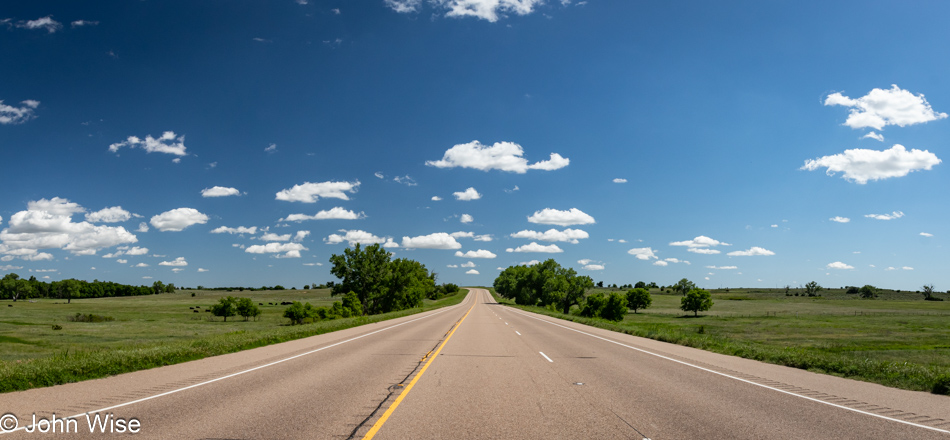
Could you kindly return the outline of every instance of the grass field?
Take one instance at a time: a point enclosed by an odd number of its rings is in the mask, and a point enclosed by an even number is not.
[[[653,289],[653,306],[636,314],[631,312],[619,323],[568,316],[549,310],[533,307],[527,309],[627,333],[733,355],[869,381],[900,388],[941,392],[950,381],[950,301],[924,301],[922,295],[911,292],[886,292],[872,301],[837,291],[824,291],[822,298],[785,296],[784,289],[712,291],[714,306],[696,318],[679,310],[680,295],[662,294]]]
[[[33,301],[0,301],[0,393],[101,377],[213,356],[300,338],[407,315],[461,302],[468,290],[436,301],[426,300],[421,308],[364,317],[339,319],[295,326],[282,316],[287,306],[278,304],[289,301],[309,302],[315,306],[328,306],[340,298],[331,298],[329,289],[316,290],[246,291],[180,291],[175,293],[134,297],[83,299],[67,304],[61,300],[41,299]],[[206,311],[222,296],[249,297],[256,303],[263,303],[261,316],[255,321],[245,321],[240,317],[230,317],[226,322]],[[78,313],[110,317],[115,320],[101,322],[73,322],[68,319]],[[62,330],[53,330],[54,325],[62,326]]]

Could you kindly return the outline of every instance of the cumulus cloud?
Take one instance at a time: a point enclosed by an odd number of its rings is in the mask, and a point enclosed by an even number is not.
[[[227,187],[215,186],[211,188],[206,188],[201,191],[201,195],[206,198],[211,197],[216,197],[237,196],[242,195],[238,189],[231,187]]]
[[[90,222],[100,222],[111,223],[127,221],[132,217],[131,213],[125,210],[120,206],[116,206],[114,207],[104,208],[102,210],[86,214],[85,219]]]
[[[265,233],[258,238],[263,241],[289,241],[291,237],[290,233],[281,235],[274,233]]]
[[[490,234],[484,234],[480,235],[477,235],[473,237],[474,242],[475,241],[486,242],[490,242],[494,239],[493,238]]]
[[[836,216],[829,219],[831,221],[841,223],[846,223],[850,222],[850,218],[838,216]]]
[[[132,267],[137,267],[141,268],[144,267],[148,267],[150,266],[146,263],[139,263],[135,265]]]
[[[839,261],[835,261],[826,265],[826,269],[840,269],[838,270],[854,269],[854,267],[845,263]]]
[[[209,217],[195,209],[191,208],[178,208],[153,216],[150,220],[150,224],[154,227],[163,232],[168,231],[180,231],[194,224],[204,224],[208,221]]]
[[[726,255],[731,256],[768,256],[775,255],[775,253],[771,251],[757,246],[754,246],[749,249],[744,251],[738,251],[730,252]]]
[[[200,268],[199,269],[198,267],[197,272],[205,272],[209,271],[208,269]]]
[[[461,267],[465,268],[469,268],[476,267],[476,264],[473,262],[469,261],[469,262],[461,264]]]
[[[431,199],[433,201],[441,201],[442,199],[441,197],[437,196],[432,196]]]
[[[460,249],[461,245],[449,233],[439,232],[427,235],[414,237],[404,236],[402,240],[402,247],[420,249]]]
[[[214,233],[217,234],[221,233],[236,234],[256,234],[257,230],[256,226],[251,227],[247,227],[241,226],[235,228],[223,226],[221,226],[210,231],[210,233]]]
[[[458,231],[450,234],[452,237],[457,238],[472,238],[474,237],[474,233],[472,232]]]
[[[661,260],[654,262],[653,265],[658,266],[662,266],[664,267],[669,265],[669,263],[665,261]]]
[[[144,222],[140,222],[139,226],[136,230],[136,232],[145,233],[143,232],[148,232],[149,228],[148,224]]]
[[[38,19],[25,21],[21,21],[16,24],[16,27],[28,29],[43,29],[53,34],[62,28],[62,24],[52,19],[51,16],[46,16]]]
[[[279,220],[280,221],[292,221],[299,222],[307,220],[329,220],[333,219],[344,220],[355,220],[365,218],[366,216],[364,212],[357,213],[353,211],[345,209],[341,207],[335,207],[328,210],[322,210],[313,215],[306,215],[301,213],[293,214]]]
[[[323,241],[328,244],[337,244],[346,241],[351,247],[356,244],[369,245],[380,243],[385,247],[399,247],[388,237],[380,237],[362,230],[349,230],[341,229],[342,234],[332,234]]]
[[[470,223],[474,221],[473,216],[472,216],[468,214],[462,214],[460,217],[460,222],[463,223]]]
[[[150,251],[148,250],[150,249],[136,246],[135,247],[131,247],[131,248],[124,251],[125,256],[126,255],[130,255],[134,256],[139,255],[145,255]]]
[[[557,230],[552,228],[544,232],[529,230],[523,230],[509,235],[514,238],[521,238],[553,242],[568,242],[574,244],[579,243],[578,239],[585,239],[589,238],[589,234],[585,231],[577,229],[568,228],[562,231]]]
[[[942,162],[936,155],[926,150],[913,149],[908,152],[903,145],[895,144],[891,149],[881,151],[865,149],[851,149],[839,154],[807,160],[800,169],[812,171],[821,168],[826,168],[826,174],[832,176],[838,172],[842,172],[842,178],[860,184],[865,184],[869,181],[905,176],[911,172],[922,170],[931,170],[933,166]]]
[[[300,251],[308,249],[299,243],[288,243],[270,242],[264,245],[255,245],[247,247],[244,251],[247,253],[258,254],[281,254],[274,256],[278,258],[300,258]]]
[[[454,192],[453,195],[457,200],[464,201],[479,200],[483,195],[479,193],[472,187],[468,187],[465,191],[459,192]]]
[[[477,258],[492,259],[497,257],[497,255],[487,250],[479,249],[474,251],[470,250],[464,253],[458,250],[455,254],[456,257],[471,258]]]
[[[506,252],[526,252],[549,253],[560,253],[564,251],[555,244],[547,245],[541,245],[535,242],[531,242],[533,243],[526,244],[513,249],[511,248],[506,249]]]
[[[571,208],[568,212],[550,208],[546,208],[540,211],[537,211],[532,215],[528,217],[528,221],[532,223],[543,224],[551,224],[561,226],[567,226],[583,224],[592,224],[596,222],[593,217],[576,208]]]
[[[465,272],[467,274],[478,275],[479,273],[478,271],[474,269],[471,269]]]
[[[889,214],[869,214],[865,215],[866,218],[870,218],[880,220],[891,220],[900,218],[904,216],[904,213],[900,211],[894,211]]]
[[[933,237],[934,235],[930,233],[924,232],[922,232],[918,235],[926,237]]]
[[[551,153],[550,160],[542,161],[529,165],[527,160],[523,157],[523,150],[520,145],[510,142],[498,142],[491,146],[482,145],[478,140],[465,144],[458,144],[447,150],[441,160],[433,161],[426,161],[426,165],[441,168],[453,168],[457,167],[477,169],[483,171],[498,170],[523,174],[529,169],[553,170],[565,167],[569,164],[569,159],[561,157],[558,153]]]
[[[940,112],[935,112],[922,94],[915,95],[909,91],[901,89],[896,84],[890,89],[873,88],[867,95],[856,99],[852,99],[839,93],[833,93],[825,99],[824,106],[837,105],[851,107],[850,113],[844,125],[855,129],[862,128],[873,128],[879,130],[883,129],[886,125],[896,125],[901,127],[946,118],[948,114]]]
[[[606,267],[602,264],[598,264],[589,263],[582,265],[582,268],[586,270],[595,271],[604,270],[605,268]]]
[[[66,199],[55,197],[49,200],[45,199],[29,202],[27,210],[14,213],[8,221],[8,227],[0,231],[0,253],[5,254],[2,261],[8,261],[15,257],[28,260],[40,260],[53,258],[51,254],[37,252],[41,249],[65,249],[76,255],[94,255],[98,249],[137,242],[137,238],[122,227],[96,226],[87,221],[73,222],[71,216],[86,210],[80,206]]]
[[[300,242],[311,234],[311,231],[307,230],[300,230],[302,231],[297,231],[295,235],[292,240],[295,242]]]
[[[669,243],[670,246],[686,246],[690,248],[706,248],[713,247],[721,245],[726,246],[730,246],[730,244],[718,241],[709,237],[703,236],[698,236],[693,239],[689,240],[673,242]]]
[[[702,248],[698,248],[692,247],[694,248],[688,248],[687,251],[690,252],[698,254],[713,255],[722,253],[720,251],[716,249]]]
[[[126,141],[112,144],[109,147],[109,151],[116,153],[123,147],[136,148],[144,149],[147,153],[154,153],[152,152],[171,154],[178,156],[183,156],[187,155],[184,143],[184,136],[177,136],[173,131],[166,131],[158,138],[154,138],[150,135],[147,135],[144,141],[136,136],[129,136]]]
[[[352,182],[331,181],[318,183],[306,182],[276,193],[276,199],[280,200],[293,202],[314,203],[321,197],[326,198],[335,198],[345,200],[349,200],[346,192],[355,193],[361,183],[358,181]]]
[[[643,260],[658,259],[651,247],[647,247],[645,248],[635,248],[628,250],[628,254],[634,255],[638,259]]]
[[[166,266],[181,267],[189,265],[184,257],[177,257],[175,260],[171,261],[163,261],[158,264],[161,266]]]
[[[617,183],[627,183],[627,179],[623,178],[616,178],[612,180],[614,181],[612,182]]]
[[[3,104],[3,100],[0,100],[0,124],[6,125],[11,124],[13,125],[20,124],[35,118],[35,114],[34,110],[39,106],[40,102],[33,100],[26,100],[21,102],[19,107],[12,106]]]

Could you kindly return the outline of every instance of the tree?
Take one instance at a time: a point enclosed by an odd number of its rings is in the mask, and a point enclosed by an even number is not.
[[[600,317],[608,320],[617,321],[622,321],[627,312],[627,296],[619,292],[611,292],[607,298],[603,308],[600,310]]]
[[[170,283],[166,285],[164,291],[166,293],[174,293],[176,292],[176,288],[174,284],[172,283]]]
[[[157,280],[157,281],[153,282],[152,288],[154,293],[155,294],[159,294],[165,292],[165,286],[162,282]]]
[[[366,312],[370,314],[383,313],[421,306],[423,299],[430,295],[435,289],[435,274],[430,273],[423,264],[410,259],[395,259],[390,264],[389,274],[386,280],[386,291]]]
[[[685,278],[684,278],[672,286],[672,290],[682,295],[686,295],[691,290],[697,289],[697,286],[691,281]]]
[[[235,316],[236,312],[235,304],[236,300],[233,296],[228,296],[223,298],[219,299],[219,303],[212,306],[211,308],[211,312],[214,316],[218,316],[223,317],[225,322],[229,316]]]
[[[638,288],[643,289],[647,287],[647,285],[646,283],[642,281],[638,281],[634,286],[634,288]]]
[[[333,266],[330,272],[342,281],[332,286],[332,295],[342,295],[351,291],[356,293],[367,314],[375,314],[380,307],[380,300],[389,292],[387,284],[390,280],[390,255],[379,243],[361,248],[359,243],[352,248],[345,249],[343,255],[331,255],[330,262]]]
[[[580,312],[581,316],[590,317],[596,317],[600,316],[602,311],[606,305],[607,300],[603,293],[598,292],[587,296],[585,303]]]
[[[311,317],[309,311],[313,309],[309,302],[305,305],[295,300],[284,312],[283,316],[290,319],[292,325],[302,324],[304,319],[308,317]]]
[[[635,288],[627,292],[627,307],[631,309],[636,313],[640,309],[644,309],[649,308],[652,304],[652,298],[648,290],[641,287],[639,288]]]
[[[599,288],[603,288],[604,286],[604,285],[603,281],[598,281],[597,283],[597,287]]]
[[[78,298],[80,291],[80,281],[73,279],[61,280],[57,285],[57,293],[60,299],[67,299],[67,303],[71,303],[71,299],[75,297]]]
[[[255,318],[261,314],[261,311],[258,306],[254,304],[250,298],[237,298],[235,305],[235,311],[238,315],[243,317],[246,322],[251,316]]]
[[[928,284],[930,285],[926,285],[922,286],[921,290],[925,300],[933,300],[934,286],[933,284]]]
[[[713,303],[710,293],[703,289],[691,289],[681,300],[681,310],[686,312],[693,311],[695,316],[698,316],[698,311],[707,311],[712,307]]]
[[[824,290],[816,281],[812,281],[808,283],[804,286],[805,293],[809,296],[816,296],[820,290]]]
[[[350,292],[343,296],[342,303],[342,308],[348,312],[349,316],[363,316],[363,308],[360,302],[358,297],[355,292]]]
[[[876,288],[871,285],[866,285],[859,289],[859,291],[861,298],[870,299],[874,299],[877,295]]]

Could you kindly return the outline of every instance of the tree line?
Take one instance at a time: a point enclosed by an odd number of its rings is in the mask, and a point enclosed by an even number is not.
[[[69,303],[73,299],[148,295],[162,293],[172,293],[177,290],[173,283],[165,284],[160,281],[155,281],[152,286],[134,286],[111,282],[95,280],[91,282],[73,279],[49,282],[39,281],[33,275],[28,279],[21,278],[15,273],[9,273],[0,280],[0,299],[24,300],[31,298],[52,298],[65,299]]]

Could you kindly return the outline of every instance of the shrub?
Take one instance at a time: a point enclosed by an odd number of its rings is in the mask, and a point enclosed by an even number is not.
[[[193,291],[191,294],[191,297],[195,297],[196,295],[195,291],[194,293]]]
[[[286,318],[290,319],[292,325],[302,324],[305,318],[309,317],[308,311],[312,310],[312,306],[306,302],[306,306],[302,303],[295,301],[285,311],[283,315]]]
[[[62,330],[63,327],[62,326],[57,324],[53,324],[52,326],[52,330]]]
[[[932,394],[939,394],[943,395],[950,394],[950,374],[945,374],[938,376],[935,380],[931,390]]]
[[[581,316],[588,317],[597,317],[601,315],[601,312],[606,305],[606,299],[603,293],[598,292],[587,296],[584,306],[581,311]]]
[[[114,321],[113,317],[104,316],[100,315],[76,313],[75,315],[68,318],[67,319],[72,322],[103,322]]]
[[[627,312],[627,296],[619,292],[612,292],[607,298],[603,308],[600,310],[600,317],[613,321],[622,321]]]

